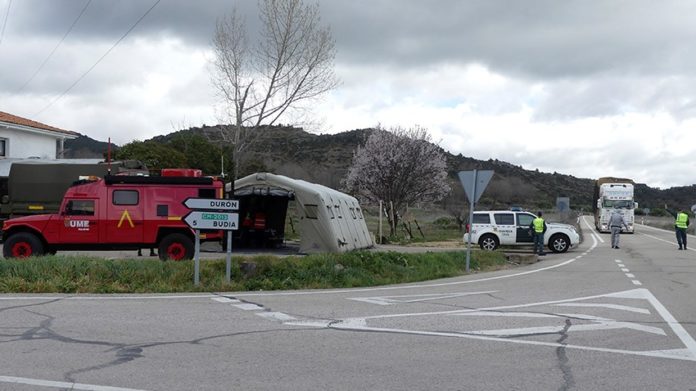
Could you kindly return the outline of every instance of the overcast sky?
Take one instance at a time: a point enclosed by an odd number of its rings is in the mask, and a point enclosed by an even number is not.
[[[586,178],[621,175],[658,188],[696,184],[696,21],[696,2],[679,0],[525,1],[467,0],[325,0],[319,2],[323,23],[331,27],[337,48],[335,71],[342,84],[317,102],[306,123],[296,124],[313,133],[334,133],[375,126],[424,126],[445,150],[481,159],[498,159],[528,168]],[[112,51],[114,45],[157,0],[0,0],[0,110],[106,141],[108,137],[120,145],[136,139],[143,140],[185,127],[218,124],[216,93],[210,82],[211,41],[216,19],[238,6],[252,31],[259,22],[255,0],[161,0]],[[41,65],[65,36],[49,60]]]

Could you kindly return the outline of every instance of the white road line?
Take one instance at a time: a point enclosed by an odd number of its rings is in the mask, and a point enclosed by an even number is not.
[[[235,307],[244,310],[256,311],[265,309],[263,307],[252,303],[241,303],[243,304],[238,304],[232,305]]]
[[[280,322],[294,321],[298,319],[294,317],[280,312],[260,312],[255,314],[259,316],[268,319],[282,321]]]
[[[557,306],[578,307],[587,307],[594,308],[594,307],[615,309],[644,314],[650,314],[649,310],[642,308],[628,306],[615,304],[593,303],[563,303],[561,304],[557,304]]]
[[[626,267],[623,263],[619,263],[619,264],[616,265],[621,268]]]
[[[150,300],[157,299],[164,300],[187,299],[197,298],[210,299],[220,297],[219,295],[206,294],[198,295],[168,295],[164,294],[162,295],[140,295],[118,296],[105,295],[101,296],[84,296],[80,295],[70,296],[62,296],[58,295],[54,296],[0,296],[0,300],[5,300],[9,301],[16,300]]]
[[[145,391],[145,390],[117,387],[95,385],[76,383],[51,381],[19,377],[0,376],[0,383],[22,384],[27,385],[74,390],[87,391]]]
[[[358,297],[346,298],[349,300],[364,302],[372,304],[383,305],[401,304],[410,303],[422,302],[426,301],[447,299],[473,295],[495,293],[498,291],[480,291],[476,292],[464,292],[441,294],[427,294],[405,295],[374,297]]]
[[[696,342],[658,300],[647,289],[641,288],[621,292],[570,299],[506,306],[465,310],[442,311],[425,313],[413,313],[389,314],[356,318],[350,318],[337,321],[289,322],[285,325],[324,327],[347,330],[397,333],[413,335],[439,336],[531,345],[602,352],[649,357],[696,361]],[[574,304],[578,301],[592,300],[600,298],[623,298],[647,300],[656,310],[686,347],[686,349],[679,348],[675,349],[646,351],[637,351],[576,345],[521,339],[502,338],[493,336],[474,335],[463,332],[444,332],[375,327],[369,327],[366,322],[371,319],[381,319],[418,316],[430,316],[442,314],[452,315],[458,313],[489,311],[530,307],[549,304],[556,305],[567,303]],[[650,328],[644,330],[657,331]]]
[[[635,278],[635,275],[631,273],[625,273],[625,275],[629,278]]]
[[[631,271],[627,268],[621,268],[621,271],[625,273],[629,272]]]
[[[216,298],[212,298],[212,300],[222,303],[239,303],[242,301],[235,299],[233,299],[225,297],[214,297]]]
[[[617,293],[610,295],[613,297],[638,298],[643,298],[648,300],[658,312],[684,344],[690,352],[690,356],[696,360],[696,342],[676,319],[649,290],[643,288],[630,291]]]
[[[595,231],[595,227],[591,226],[587,221],[586,216],[583,216],[582,219],[585,224],[591,232],[591,236],[602,243],[604,243],[604,241],[599,234]]]
[[[631,280],[634,285],[640,286],[643,284],[640,281],[636,280]]]

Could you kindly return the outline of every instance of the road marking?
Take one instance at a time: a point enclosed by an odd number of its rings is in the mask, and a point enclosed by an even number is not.
[[[285,325],[324,327],[345,330],[398,333],[404,334],[451,337],[551,347],[633,355],[649,357],[696,361],[696,342],[658,300],[651,292],[643,288],[639,288],[627,291],[569,299],[505,306],[474,309],[411,313],[392,314],[358,317],[329,321],[321,321],[317,320],[286,322]],[[524,339],[518,339],[510,338],[508,334],[526,330],[521,329],[501,330],[489,330],[487,331],[496,335],[483,335],[486,330],[477,330],[469,332],[447,332],[403,329],[383,327],[370,327],[367,323],[371,320],[383,320],[413,317],[432,317],[438,315],[463,315],[477,313],[482,313],[489,316],[491,311],[500,313],[505,310],[534,307],[545,305],[581,304],[598,305],[594,303],[577,303],[582,301],[602,299],[608,298],[633,299],[643,299],[652,306],[685,347],[681,348],[645,351],[596,347],[529,340],[526,333]],[[574,317],[581,317],[599,324],[579,325],[581,331],[590,331],[593,327],[596,331],[614,328],[628,328],[659,335],[665,335],[662,329],[630,322],[623,322],[586,315],[570,314]],[[557,332],[558,328],[556,324],[550,328],[542,328],[535,331],[552,331]],[[559,317],[564,314],[554,314]]]
[[[232,305],[235,307],[244,310],[256,311],[265,309],[263,307],[256,304],[250,303],[241,303],[243,304],[238,304]]]
[[[287,322],[296,320],[298,319],[294,317],[281,312],[260,312],[255,314],[259,316],[268,319],[275,320],[283,322]]]
[[[671,241],[656,237],[656,236],[651,235],[644,233],[639,233],[644,236],[646,236],[656,240],[671,244],[672,245],[678,245],[676,241]],[[670,232],[670,231],[658,228],[646,226],[643,227],[649,228],[655,230],[666,232]],[[688,250],[695,251],[696,251],[696,250],[692,248],[688,248]],[[686,236],[689,236],[694,237],[694,236],[689,234]]]
[[[591,233],[591,236],[602,243],[604,243],[604,241],[602,237],[596,232],[595,227],[592,227],[587,221],[587,216],[583,216],[582,219],[586,226],[587,226]]]
[[[629,278],[635,278],[635,275],[631,273],[625,273],[625,275]]]
[[[371,297],[360,297],[346,298],[349,300],[357,301],[380,305],[385,305],[412,303],[436,300],[446,299],[472,295],[496,293],[498,291],[480,291],[478,292],[463,292],[444,294],[430,294],[408,295],[391,296]]]
[[[640,281],[636,280],[631,280],[634,285],[640,286],[643,284]]]
[[[222,303],[240,303],[241,301],[239,300],[226,297],[215,297],[211,299],[213,300]]]
[[[19,384],[63,389],[87,391],[144,391],[146,390],[128,388],[105,386],[87,384],[64,382],[52,381],[19,377],[0,376],[0,382],[4,383]]]
[[[627,268],[620,268],[622,272],[626,273],[631,271]]]
[[[594,307],[615,309],[620,310],[639,313],[644,314],[650,314],[649,310],[643,308],[627,306],[623,305],[612,304],[600,303],[564,303],[560,304],[557,304],[557,306],[578,307],[590,307],[594,308]]]

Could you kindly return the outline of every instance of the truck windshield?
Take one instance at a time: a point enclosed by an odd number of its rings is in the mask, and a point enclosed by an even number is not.
[[[609,200],[605,199],[603,203],[603,207],[606,208],[614,208],[629,209],[633,209],[635,203],[631,200]]]

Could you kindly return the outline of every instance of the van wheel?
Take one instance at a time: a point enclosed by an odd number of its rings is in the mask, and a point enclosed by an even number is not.
[[[486,234],[480,238],[479,243],[481,249],[484,250],[492,251],[498,248],[499,246],[499,242],[498,238],[494,235],[490,234]]]
[[[25,258],[33,256],[40,256],[44,254],[43,242],[35,235],[27,232],[21,232],[12,235],[6,240],[3,246],[3,254],[5,258]]]
[[[570,240],[566,235],[562,234],[555,234],[550,238],[549,243],[549,248],[555,253],[561,253],[565,252],[569,249],[570,245]]]
[[[192,259],[194,255],[194,245],[191,239],[186,235],[178,233],[174,233],[166,236],[159,244],[159,258],[164,261],[168,260],[172,260],[176,261]]]

